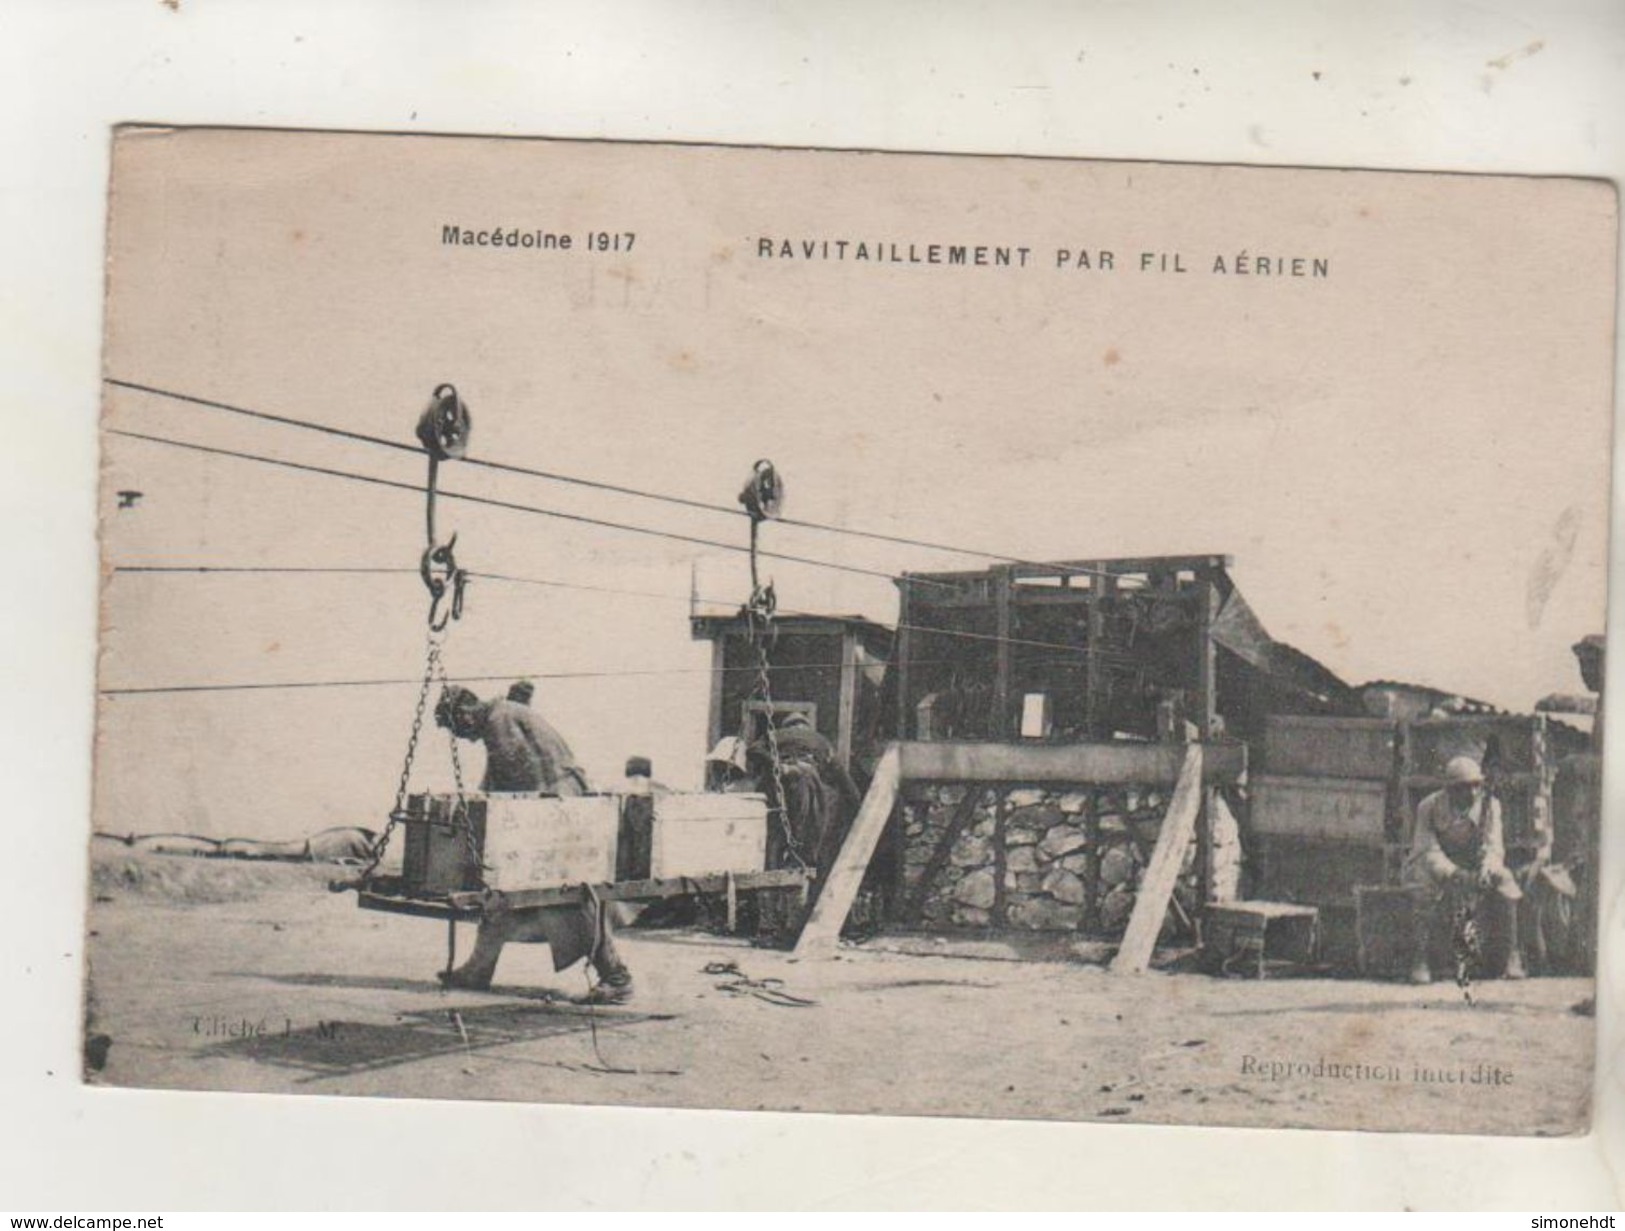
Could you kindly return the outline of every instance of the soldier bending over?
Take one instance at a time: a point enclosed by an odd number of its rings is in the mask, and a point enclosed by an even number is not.
[[[470,689],[447,685],[435,709],[435,721],[458,738],[483,743],[488,757],[481,790],[487,793],[539,793],[573,797],[588,793],[588,783],[563,738],[527,704],[509,699],[482,701]],[[488,989],[504,945],[510,941],[548,943],[556,970],[563,970],[585,957],[598,975],[598,982],[579,1002],[598,1004],[622,1003],[632,995],[632,976],[618,954],[606,905],[591,895],[581,905],[488,911],[481,921],[474,950],[464,964],[439,976],[446,987]]]

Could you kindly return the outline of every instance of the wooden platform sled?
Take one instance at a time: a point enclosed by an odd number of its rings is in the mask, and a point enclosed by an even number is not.
[[[811,874],[801,870],[764,870],[767,810],[762,796],[672,792],[657,797],[604,794],[575,797],[473,794],[459,803],[447,795],[411,796],[403,820],[402,873],[335,888],[356,888],[361,908],[450,921],[475,921],[492,910],[515,911],[580,903],[589,890],[601,900],[642,903],[696,894],[723,896],[731,928],[740,895],[769,890],[799,890],[804,901]],[[464,820],[453,824],[454,806]]]
[[[801,889],[811,881],[808,872],[789,869],[753,872],[727,873],[615,882],[585,883],[512,891],[488,890],[413,896],[399,878],[379,877],[358,893],[360,908],[442,920],[478,921],[486,911],[498,907],[509,910],[577,904],[588,889],[605,901],[648,902],[694,894],[719,894],[732,898],[740,894],[764,890]]]

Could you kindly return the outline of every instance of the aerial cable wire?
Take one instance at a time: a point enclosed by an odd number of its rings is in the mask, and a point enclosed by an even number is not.
[[[237,566],[215,565],[114,565],[114,574],[178,575],[262,575],[351,574],[362,575],[395,574],[418,576],[415,568],[366,566]],[[469,577],[501,582],[688,603],[698,602],[712,607],[733,608],[736,604],[702,596],[582,584],[550,579],[469,570]],[[1018,637],[906,622],[883,625],[895,631],[905,630],[951,638],[1007,644],[1018,647],[1052,650],[1061,653],[1086,655],[1085,647]],[[827,613],[779,609],[775,614],[781,618],[830,619]]]
[[[187,441],[124,429],[108,428],[108,434],[212,455],[221,456],[420,494],[422,486],[413,483]],[[738,553],[749,550],[739,544],[599,518],[468,493],[441,490],[438,494],[442,498],[532,514],[596,527],[616,530]],[[786,562],[802,564],[895,582],[899,577],[886,571],[779,552],[762,552],[763,556]],[[911,577],[913,582],[952,588],[950,583]]]
[[[330,679],[299,681],[210,682],[187,684],[100,687],[97,691],[101,696],[120,697],[262,691],[407,686],[421,685],[421,677],[377,677],[361,679]],[[562,681],[623,679],[712,674],[717,668],[706,666],[690,668],[662,668],[551,672],[521,670],[497,673],[447,675],[447,683],[491,683],[522,679]],[[959,664],[959,659],[920,659],[913,662],[926,666]],[[721,667],[722,672],[732,674],[757,671],[755,666]],[[1061,666],[1067,663],[1036,660],[1034,666]]]
[[[419,450],[413,445],[384,437],[115,378],[103,378],[107,385],[264,421],[416,454]],[[779,517],[781,524],[824,533],[840,534],[894,544],[992,560],[1013,565],[1053,571],[1063,575],[1108,575],[1108,570],[1048,564],[976,548],[963,547],[913,537],[788,517]],[[466,456],[460,460],[468,465],[736,517],[747,515],[740,508],[666,493],[661,493],[522,465]]]

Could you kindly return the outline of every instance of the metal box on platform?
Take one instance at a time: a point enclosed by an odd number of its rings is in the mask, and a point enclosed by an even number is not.
[[[483,847],[484,803],[469,798],[458,816],[453,795],[417,795],[409,797],[403,825],[403,853],[402,884],[410,894],[435,895],[479,888],[477,852]]]

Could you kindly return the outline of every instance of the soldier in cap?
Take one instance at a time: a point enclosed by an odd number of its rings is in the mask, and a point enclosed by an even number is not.
[[[581,795],[589,792],[586,778],[566,740],[525,700],[499,699],[483,701],[469,689],[449,684],[443,691],[435,709],[435,722],[458,738],[483,743],[487,752],[486,773],[480,789],[490,792],[537,792],[560,795]]]
[[[1445,787],[1425,797],[1418,806],[1411,848],[1403,868],[1403,880],[1420,891],[1422,906],[1416,913],[1415,957],[1410,980],[1416,983],[1431,983],[1428,949],[1432,923],[1442,903],[1454,893],[1467,893],[1487,902],[1495,911],[1501,932],[1508,938],[1509,952],[1503,977],[1517,979],[1525,976],[1517,924],[1517,903],[1523,895],[1505,862],[1502,816],[1499,801],[1483,789],[1484,777],[1480,764],[1469,756],[1456,756],[1445,765]]]

